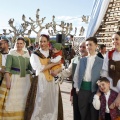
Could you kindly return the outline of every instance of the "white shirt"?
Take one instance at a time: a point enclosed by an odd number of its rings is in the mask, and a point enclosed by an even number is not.
[[[73,65],[72,67],[73,63],[76,63],[77,64],[79,60],[78,57],[79,56],[76,57],[72,59],[70,64],[69,65],[67,69],[62,70],[61,75],[62,78],[66,78],[71,76],[69,75],[72,75],[72,69]]]
[[[79,79],[79,73],[80,63],[79,61],[76,67],[76,68],[73,79],[74,83],[74,88],[76,88],[76,91],[79,91],[78,81]]]
[[[89,82],[91,81],[91,73],[92,69],[95,59],[96,55],[92,55],[94,56],[88,56],[87,60],[87,64],[84,77],[83,80]]]
[[[113,82],[111,78],[109,77],[108,72],[108,64],[109,58],[108,57],[108,53],[107,51],[106,57],[104,59],[103,65],[102,69],[101,76],[106,77],[109,79],[110,83],[110,88],[115,91],[118,92],[120,92],[120,79],[118,82],[116,87],[113,87]],[[120,61],[120,52],[114,51],[112,59],[116,61]]]
[[[88,56],[87,60],[87,64],[84,77],[83,76],[84,80],[85,81],[91,81],[91,72],[95,59],[96,55],[92,55],[94,56]],[[78,62],[75,72],[73,80],[74,82],[74,89],[75,87],[77,91],[79,91],[79,87],[78,84],[79,86],[78,82],[79,78],[79,74],[80,62]]]
[[[2,66],[5,66],[7,57],[8,54],[2,54]]]
[[[104,93],[106,100],[106,108],[105,112],[108,113],[110,112],[108,105],[108,101],[110,94],[110,90],[106,93]]]
[[[100,97],[99,96],[95,94],[93,98],[93,102],[92,103],[94,107],[96,110],[100,110],[101,103],[100,102]],[[110,90],[106,93],[104,93],[106,101],[106,107],[105,111],[106,113],[110,113],[110,110],[108,105],[108,101],[110,94]],[[120,109],[120,107],[117,108]]]
[[[106,55],[106,54],[102,54],[102,55],[105,59]]]
[[[30,58],[30,62],[32,66],[32,67],[36,72],[36,76],[38,76],[41,71],[42,73],[42,71],[44,68],[46,66],[41,64],[38,56],[34,54],[32,54]],[[41,50],[43,49],[39,49],[42,54],[47,58],[49,55],[49,50],[47,51]]]

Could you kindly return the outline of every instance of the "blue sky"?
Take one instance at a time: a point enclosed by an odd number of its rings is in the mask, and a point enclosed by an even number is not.
[[[4,0],[1,2],[0,9],[0,33],[2,33],[2,29],[4,28],[8,29],[9,28],[8,21],[10,18],[14,18],[15,19],[15,23],[13,24],[17,25],[21,23],[22,23],[22,15],[25,14],[27,20],[29,20],[28,18],[30,17],[34,19],[35,19],[36,10],[39,8],[40,10],[40,18],[45,17],[46,17],[45,23],[50,22],[51,22],[53,14],[54,15],[56,16],[56,20],[59,24],[61,20],[62,20],[66,22],[72,22],[74,27],[87,26],[85,23],[81,23],[81,16],[84,15],[90,15],[92,9],[93,3],[94,0]]]

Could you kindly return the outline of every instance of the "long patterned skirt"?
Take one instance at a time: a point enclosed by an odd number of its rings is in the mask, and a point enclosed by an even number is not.
[[[28,75],[25,76],[27,77],[22,77],[22,78],[18,75],[12,75],[11,78],[11,86],[10,90],[6,88],[6,83],[5,78],[3,81],[1,86],[0,87],[0,120],[24,120],[24,113],[26,101],[28,92],[30,88],[30,76]]]
[[[44,75],[42,74],[41,74],[37,77],[33,79],[35,80],[32,80],[32,82],[31,87],[29,92],[27,101],[26,105],[25,114],[24,120],[63,120],[63,110],[61,94],[59,87],[59,85],[57,84],[55,84],[54,80],[50,82],[49,82],[46,80]]]

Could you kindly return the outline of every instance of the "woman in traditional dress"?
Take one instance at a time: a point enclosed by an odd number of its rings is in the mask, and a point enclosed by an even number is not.
[[[6,63],[5,78],[2,83],[1,87],[0,88],[0,120],[23,120],[24,118],[24,113],[27,96],[30,88],[30,78],[29,71],[31,68],[30,61],[30,57],[28,52],[25,48],[25,43],[24,38],[18,38],[15,45],[14,49],[11,49],[7,57]]]
[[[118,94],[118,95],[115,101],[114,100],[114,104],[113,102],[110,107],[111,109],[115,107],[119,107],[120,105],[120,31],[119,31],[115,33],[114,33],[112,37],[112,41],[114,45],[115,50],[114,48],[112,51],[110,51],[107,53],[105,58],[104,61],[102,69],[102,75],[100,76],[107,77],[110,81],[110,85],[111,89],[119,93]]]
[[[51,57],[50,55],[51,55],[49,48],[49,37],[50,36],[42,34],[40,38],[40,49],[36,51],[31,55],[30,62],[33,68],[36,72],[36,76],[38,76],[38,79],[33,79],[28,97],[25,113],[25,120],[63,120],[63,113],[61,95],[58,84],[55,84],[54,78],[55,77],[51,76],[49,69],[58,64],[60,64],[60,62],[56,63],[50,63],[49,65],[49,61]]]

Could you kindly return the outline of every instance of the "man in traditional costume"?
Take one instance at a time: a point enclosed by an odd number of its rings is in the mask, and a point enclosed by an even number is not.
[[[0,86],[1,84],[4,76],[5,70],[5,65],[7,57],[7,55],[9,51],[9,46],[8,42],[9,42],[7,38],[4,36],[0,36]]]
[[[97,43],[97,39],[94,37],[89,37],[91,38],[87,38],[86,43],[86,48],[88,52],[88,56],[81,58],[77,65],[74,76],[73,80],[74,82],[74,88],[76,88],[76,91],[78,95],[78,104],[81,118],[79,119],[82,120],[98,120],[98,111],[97,111],[93,108],[92,101],[91,99],[93,94],[97,91],[98,87],[97,87],[96,83],[100,76],[100,73],[102,69],[103,59],[99,57],[96,55]]]

